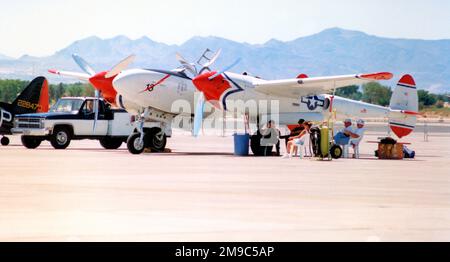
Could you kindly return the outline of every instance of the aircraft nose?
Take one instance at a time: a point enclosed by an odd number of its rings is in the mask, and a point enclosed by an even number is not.
[[[116,91],[120,94],[127,94],[133,91],[132,89],[135,72],[125,71],[115,77],[113,81],[113,86]]]

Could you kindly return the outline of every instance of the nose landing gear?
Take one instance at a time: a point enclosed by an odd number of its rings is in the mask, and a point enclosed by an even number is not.
[[[139,115],[137,122],[137,127],[135,132],[128,138],[127,143],[127,147],[130,153],[135,154],[142,154],[147,147],[153,152],[164,152],[167,142],[167,137],[165,133],[161,128],[157,127],[148,128],[144,128],[145,119],[150,115],[150,111],[147,107],[143,114]]]

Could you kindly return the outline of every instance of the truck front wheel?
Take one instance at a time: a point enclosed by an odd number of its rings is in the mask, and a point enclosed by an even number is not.
[[[135,154],[135,155],[143,153],[145,148],[143,140],[141,143],[140,138],[140,133],[134,133],[128,138],[127,143],[127,147],[130,153]]]
[[[101,145],[104,149],[113,150],[120,148],[123,142],[123,139],[121,138],[105,137],[99,140]]]
[[[63,127],[58,127],[56,128],[55,128],[52,135],[50,139],[51,145],[56,149],[66,149],[69,145],[71,141],[71,134],[69,130],[67,128]]]
[[[35,149],[39,147],[42,141],[40,138],[38,138],[31,136],[22,136],[21,139],[23,146],[29,149]]]

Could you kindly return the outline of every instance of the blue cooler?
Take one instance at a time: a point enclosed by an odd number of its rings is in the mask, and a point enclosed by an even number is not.
[[[249,147],[250,135],[248,134],[234,134],[234,154],[237,156],[248,156],[249,154]]]

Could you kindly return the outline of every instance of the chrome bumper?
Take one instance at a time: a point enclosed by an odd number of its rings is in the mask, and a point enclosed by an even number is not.
[[[44,128],[38,129],[17,128],[14,128],[10,131],[14,134],[21,134],[27,136],[46,136],[50,134],[51,133],[49,129]]]

